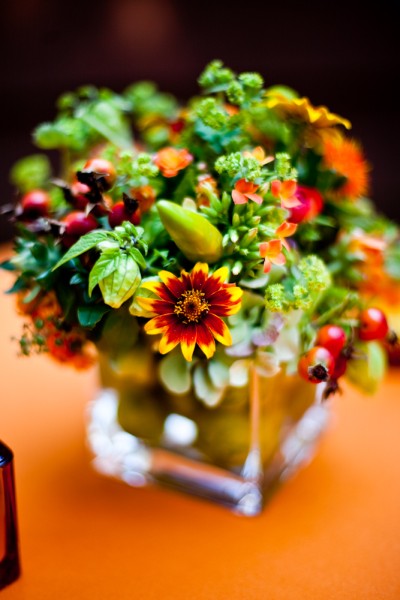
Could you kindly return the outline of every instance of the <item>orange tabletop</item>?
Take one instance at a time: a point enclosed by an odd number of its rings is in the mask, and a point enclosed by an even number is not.
[[[400,590],[400,369],[389,373],[377,396],[369,399],[347,386],[342,396],[334,399],[334,418],[314,461],[281,488],[259,518],[237,517],[224,508],[171,491],[154,487],[136,489],[93,472],[84,434],[84,407],[96,389],[95,371],[80,373],[59,366],[46,357],[18,358],[16,344],[9,339],[20,332],[21,322],[14,312],[12,297],[0,295],[0,359],[1,371],[0,438],[14,449],[23,577],[2,592],[1,600],[114,600],[135,599],[214,600],[308,600],[399,600]],[[5,290],[10,277],[1,273],[1,289]]]

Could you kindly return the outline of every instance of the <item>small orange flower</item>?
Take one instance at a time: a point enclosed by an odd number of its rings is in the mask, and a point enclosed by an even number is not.
[[[297,182],[293,180],[279,181],[281,180],[275,180],[271,182],[271,192],[273,196],[281,200],[281,206],[288,209],[299,205],[300,202],[296,195],[297,187]]]
[[[250,199],[258,204],[262,203],[263,199],[261,196],[255,193],[259,187],[256,183],[249,182],[244,179],[239,179],[235,184],[235,188],[232,192],[232,198],[235,204],[246,204]]]
[[[139,209],[141,214],[148,211],[155,202],[156,195],[155,191],[153,187],[149,185],[144,185],[137,188],[133,188],[130,190],[130,194],[134,199],[138,201],[139,205]]]
[[[334,139],[326,139],[324,143],[323,154],[323,163],[326,168],[337,172],[337,174],[346,178],[345,183],[333,192],[332,195],[339,198],[355,199],[368,193],[369,183],[369,178],[368,173],[370,168],[362,153],[360,146],[353,140],[341,137]]]
[[[263,147],[261,146],[257,146],[251,151],[247,151],[243,152],[243,156],[248,157],[252,157],[256,159],[262,166],[271,162],[274,160],[274,156],[267,156]]]
[[[259,247],[260,251],[260,256],[265,259],[264,262],[264,272],[267,273],[270,271],[272,264],[281,266],[286,263],[286,258],[282,252],[282,248],[283,244],[281,239],[274,239],[268,242],[262,242]]]
[[[204,263],[197,263],[189,274],[182,270],[180,278],[167,271],[158,272],[161,282],[146,282],[141,285],[157,295],[158,299],[139,297],[137,300],[144,309],[155,315],[151,320],[147,322],[144,328],[149,335],[162,334],[159,346],[159,352],[164,355],[180,344],[183,355],[187,361],[191,361],[196,343],[208,359],[213,356],[215,349],[215,339],[225,345],[230,345],[232,341],[228,327],[221,318],[234,314],[240,310],[242,290],[234,284],[224,283],[228,275],[228,269],[224,266],[208,276],[208,265]]]
[[[292,236],[296,232],[297,228],[297,224],[287,221],[285,221],[276,229],[275,233],[282,243],[285,248],[289,250],[290,248],[285,238]]]
[[[154,158],[154,162],[161,172],[163,176],[168,178],[175,177],[178,173],[180,171],[186,168],[193,160],[193,156],[185,148],[179,149],[172,147],[166,147],[159,151]]]
[[[196,193],[196,200],[198,206],[209,206],[210,202],[206,191],[210,191],[214,194],[218,195],[218,185],[216,180],[209,174],[203,174],[198,177],[198,183],[195,189]]]

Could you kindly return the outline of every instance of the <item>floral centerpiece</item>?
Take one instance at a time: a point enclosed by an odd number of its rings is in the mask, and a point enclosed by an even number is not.
[[[384,373],[387,348],[398,342],[381,306],[399,300],[399,230],[368,201],[369,168],[359,144],[347,135],[351,123],[284,86],[266,87],[259,73],[235,74],[216,60],[200,76],[201,95],[184,106],[146,81],[132,85],[121,94],[88,86],[60,97],[56,120],[40,125],[33,134],[38,148],[59,151],[61,160],[55,171],[44,154],[23,158],[10,173],[18,191],[18,202],[11,212],[17,227],[14,256],[2,266],[14,272],[18,309],[26,320],[20,342],[21,353],[44,352],[64,364],[84,369],[96,362],[100,367],[102,391],[92,408],[89,435],[99,468],[137,485],[156,480],[217,500],[245,514],[257,514],[271,488],[306,457],[326,421],[326,400],[339,390],[342,376],[373,393]]]

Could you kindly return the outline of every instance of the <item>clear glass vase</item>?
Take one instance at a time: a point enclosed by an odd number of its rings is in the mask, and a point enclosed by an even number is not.
[[[248,383],[240,387],[227,387],[218,406],[211,407],[198,400],[193,393],[173,394],[164,389],[156,377],[157,367],[155,355],[144,347],[115,358],[105,352],[99,355],[100,389],[95,399],[88,407],[88,442],[95,456],[94,465],[101,472],[118,478],[133,486],[141,486],[151,483],[158,483],[220,503],[243,515],[256,515],[261,511],[266,501],[277,486],[313,456],[316,444],[328,421],[329,409],[326,402],[321,402],[321,387],[307,383],[295,375],[288,375],[283,368],[273,375],[267,376],[255,368],[251,369]]]

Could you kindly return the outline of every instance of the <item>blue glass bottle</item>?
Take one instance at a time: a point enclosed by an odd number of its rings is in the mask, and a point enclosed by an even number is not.
[[[0,441],[0,590],[7,585],[17,579],[20,573],[16,508],[14,476],[13,461],[13,453],[7,446]]]

